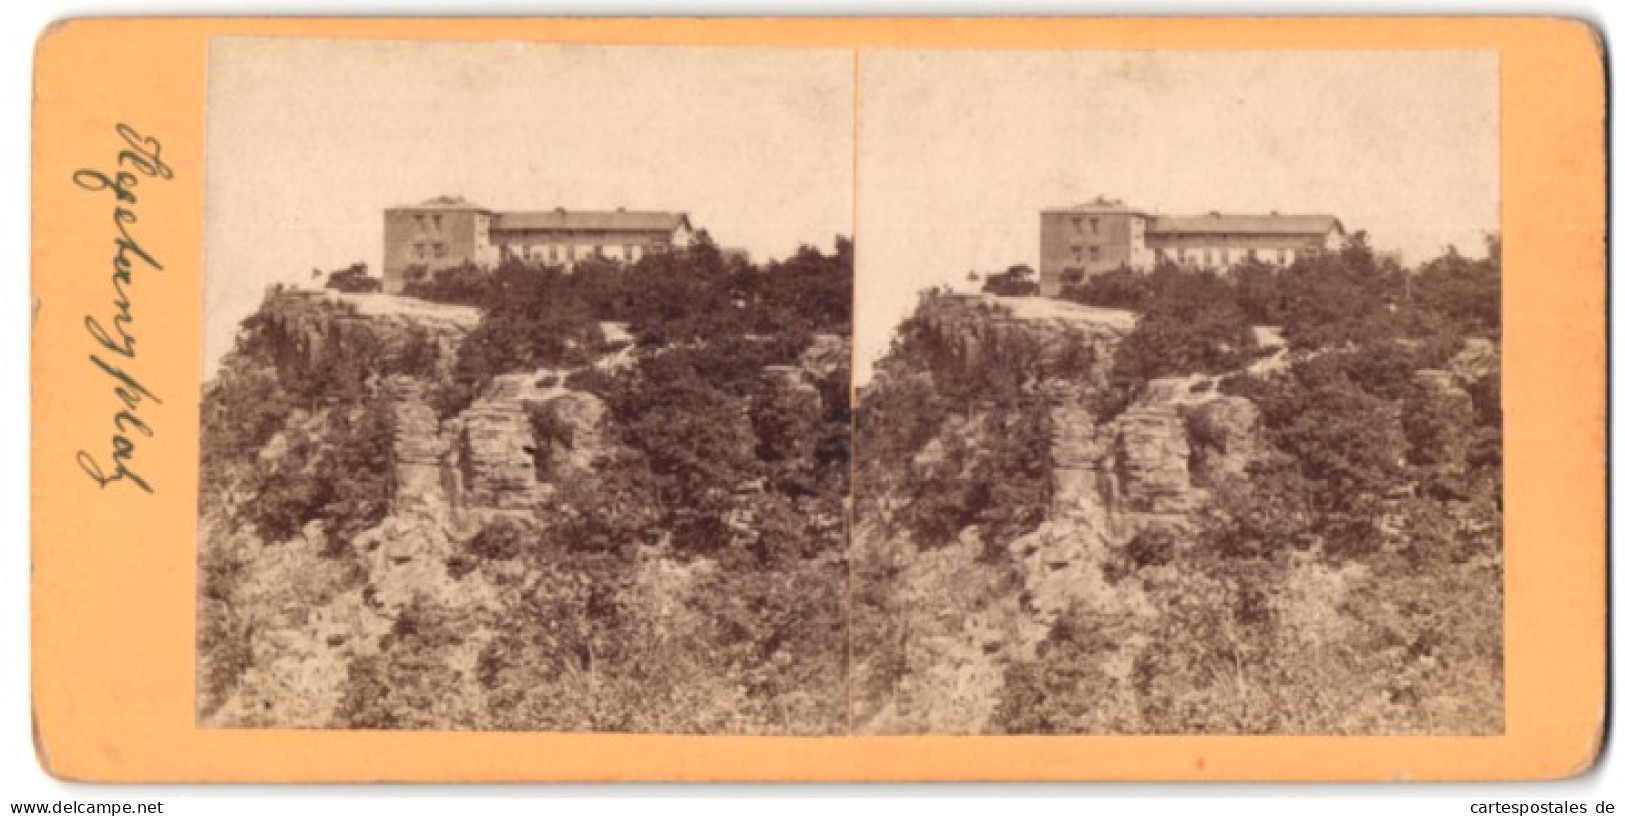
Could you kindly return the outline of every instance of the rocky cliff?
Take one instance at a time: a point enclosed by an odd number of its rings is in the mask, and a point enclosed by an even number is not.
[[[557,633],[559,621],[533,618],[536,607],[584,614],[570,603],[604,604],[609,593],[623,593],[664,645],[698,636],[696,622],[672,631],[694,583],[723,581],[713,564],[642,546],[596,583],[579,578],[568,566],[540,568],[514,556],[515,536],[527,547],[554,521],[545,513],[583,510],[551,500],[563,489],[585,490],[602,457],[614,453],[603,398],[569,386],[571,370],[544,369],[489,376],[462,406],[444,397],[456,380],[457,349],[480,323],[479,311],[400,297],[288,291],[273,293],[248,325],[253,337],[228,359],[221,379],[239,396],[210,392],[216,435],[235,445],[246,434],[255,448],[246,458],[218,450],[227,465],[213,473],[229,487],[205,495],[201,531],[199,720],[209,725],[300,727],[377,724],[376,708],[414,711],[409,722],[384,719],[397,727],[497,727],[524,722],[508,703],[486,700],[495,668],[514,655],[516,625]],[[820,384],[843,373],[850,347],[843,337],[819,335],[795,364],[767,366],[760,375],[767,398],[816,423],[825,411]],[[246,502],[328,503],[320,515],[284,537],[244,520]],[[337,446],[363,447],[378,443],[377,472],[323,472],[323,464]],[[432,700],[390,699],[405,692],[375,675],[414,666],[422,661],[423,682],[441,689]],[[262,405],[249,388],[295,406],[264,418],[268,433],[260,443],[245,431]],[[638,364],[632,349],[618,348],[585,367],[613,373]],[[333,481],[380,485],[379,495],[344,500]],[[581,723],[584,713],[573,711],[538,712],[539,723]],[[573,648],[540,652],[541,665],[575,660]],[[379,413],[380,439],[367,437],[367,412]],[[426,644],[428,615],[442,636]]]
[[[1043,409],[1027,419],[1049,429],[1042,464],[1043,513],[1035,525],[1008,537],[971,523],[945,546],[919,541],[894,515],[914,491],[890,476],[858,482],[857,490],[901,491],[877,501],[855,529],[856,592],[866,602],[856,611],[854,718],[858,731],[876,733],[982,733],[1007,728],[1012,701],[1033,690],[1006,688],[1021,666],[1056,672],[1057,649],[1088,648],[1087,668],[1066,676],[1064,694],[1090,696],[1078,722],[1105,722],[1123,700],[1133,700],[1136,712],[1110,721],[1113,728],[1141,728],[1161,714],[1147,713],[1164,655],[1148,648],[1158,638],[1194,637],[1190,616],[1219,618],[1206,604],[1222,604],[1246,623],[1250,615],[1314,643],[1336,641],[1351,626],[1332,610],[1370,574],[1362,565],[1297,558],[1262,568],[1254,586],[1227,574],[1237,563],[1197,549],[1224,493],[1246,488],[1254,465],[1269,454],[1258,405],[1221,387],[1244,371],[1152,379],[1115,415],[1099,416],[1113,356],[1135,321],[1129,313],[1036,298],[942,295],[924,299],[913,320],[924,356],[881,364],[880,389],[923,373],[904,368],[930,366],[931,374],[1001,363],[981,357],[1037,347],[1039,356],[1021,390],[1039,396]],[[1473,340],[1446,370],[1416,372],[1418,390],[1451,424],[1471,425],[1472,403],[1464,389],[1499,369],[1493,345]],[[969,439],[966,472],[980,472],[975,453],[995,448],[983,417],[1000,409],[971,404],[950,411],[935,435],[911,461],[869,466],[870,473],[925,473],[923,461],[935,466],[944,439]],[[1287,351],[1279,349],[1248,366],[1251,373],[1266,376],[1286,370]],[[1433,451],[1441,461],[1461,462],[1464,452]]]
[[[998,702],[1005,666],[1018,659],[1031,659],[1063,611],[1080,603],[1101,617],[1154,616],[1143,595],[1107,582],[1106,573],[1115,553],[1145,531],[1185,531],[1207,501],[1209,487],[1244,470],[1255,448],[1256,412],[1246,399],[1219,394],[1210,377],[1158,379],[1121,414],[1103,421],[1095,418],[1092,395],[1103,388],[1116,346],[1134,326],[1133,314],[1044,299],[1005,299],[982,295],[946,295],[925,300],[916,316],[924,331],[937,335],[934,342],[973,366],[987,350],[1009,349],[1018,340],[1034,344],[1046,361],[1084,348],[1088,362],[1080,376],[1044,379],[1029,386],[1041,390],[1050,431],[1046,454],[1048,508],[1037,528],[999,545],[1009,557],[989,560],[980,532],[972,528],[952,545],[899,557],[895,531],[878,524],[859,525],[855,546],[860,554],[896,559],[904,620],[899,646],[906,677],[879,709],[857,711],[862,731],[973,734],[987,729]]]
[[[446,367],[453,361],[456,347],[479,322],[480,316],[477,309],[371,293],[341,293],[331,290],[290,290],[273,292],[257,315],[267,335],[275,339],[281,365],[311,368],[332,363],[335,359],[376,354],[374,361],[380,369]],[[407,359],[414,356],[422,358],[421,362]]]
[[[495,619],[511,600],[482,574],[456,575],[448,569],[469,537],[496,515],[527,511],[550,487],[534,473],[535,463],[556,455],[537,456],[528,412],[534,407],[558,408],[557,415],[577,432],[574,458],[592,456],[602,407],[594,395],[536,383],[554,372],[498,376],[466,410],[442,420],[430,403],[430,392],[448,377],[459,344],[480,320],[477,310],[389,296],[295,291],[272,295],[260,310],[261,356],[274,359],[280,379],[321,378],[340,360],[366,353],[372,389],[388,407],[387,510],[380,521],[345,540],[335,540],[321,522],[311,522],[289,541],[264,541],[251,529],[231,529],[225,520],[233,515],[230,505],[204,509],[204,563],[227,562],[231,585],[213,598],[205,587],[203,628],[223,631],[234,649],[217,649],[200,661],[201,673],[240,671],[229,685],[231,694],[199,702],[203,722],[234,725],[324,726],[333,720],[357,659],[378,655],[409,606],[426,603],[481,622],[469,625],[463,648],[465,672],[499,626]],[[298,426],[289,422],[260,452],[261,467],[276,467]]]

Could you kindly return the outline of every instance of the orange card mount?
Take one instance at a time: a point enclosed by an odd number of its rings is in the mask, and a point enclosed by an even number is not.
[[[91,781],[1493,780],[1574,776],[1595,762],[1605,725],[1605,86],[1597,32],[1571,20],[1463,19],[86,19],[52,25],[37,44],[33,144],[33,711],[40,764],[55,777]]]

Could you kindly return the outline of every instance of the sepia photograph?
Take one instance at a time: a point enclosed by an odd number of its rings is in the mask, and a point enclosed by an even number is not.
[[[215,36],[209,54],[196,718],[203,727],[830,735],[847,731],[846,612],[851,413],[854,75],[850,49],[591,45]]]
[[[1491,735],[1504,733],[1499,65],[1495,51],[1005,51],[876,49],[861,54],[859,166],[851,684],[853,731],[863,734],[1124,734]]]
[[[767,785],[782,793],[1112,794],[1134,809],[1174,785],[1197,796],[1241,796],[1423,785],[1476,814],[1529,806],[1606,816],[1611,688],[1609,513],[1610,207],[1607,31],[1581,16],[1110,13],[797,16],[769,9],[601,16],[538,7],[494,17],[382,8],[363,16],[50,15],[12,29],[28,169],[11,224],[28,314],[18,328],[18,463],[10,618],[13,810],[184,812],[198,785],[229,785],[242,803],[339,785],[343,808],[372,788],[398,802],[480,797],[651,795]]]
[[[1499,101],[1494,52],[997,51],[678,47],[217,37],[210,49],[197,642],[197,721],[206,727],[479,730],[770,735],[913,734],[1501,734],[1504,729]]]

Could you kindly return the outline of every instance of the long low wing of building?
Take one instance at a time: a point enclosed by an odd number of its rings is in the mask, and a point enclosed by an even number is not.
[[[1322,214],[1230,214],[1215,212],[1199,215],[1159,215],[1102,197],[1087,203],[1043,210],[1040,217],[1040,294],[1055,297],[1065,285],[1082,282],[1091,276],[1124,267],[1147,272],[1161,262],[1222,272],[1248,259],[1285,266],[1303,254],[1340,246],[1346,232],[1338,217]]]
[[[695,233],[686,213],[618,210],[606,211],[553,210],[505,212],[492,211],[458,197],[441,196],[416,205],[385,209],[383,291],[398,294],[412,279],[469,263],[491,267],[509,258],[571,268],[579,261],[596,258],[633,262],[646,255],[688,247]]]

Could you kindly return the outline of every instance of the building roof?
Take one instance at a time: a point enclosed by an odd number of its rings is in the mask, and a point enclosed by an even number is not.
[[[1092,200],[1073,205],[1043,209],[1044,214],[1123,214],[1144,216],[1148,219],[1147,233],[1164,235],[1197,234],[1313,235],[1324,235],[1331,232],[1344,233],[1344,227],[1336,216],[1321,214],[1228,214],[1215,212],[1199,215],[1159,215],[1125,204],[1122,200],[1099,196]]]
[[[1127,205],[1117,199],[1109,199],[1104,196],[1100,196],[1093,200],[1073,205],[1044,209],[1045,213],[1109,214],[1117,213],[1146,215],[1145,211]]]
[[[1335,216],[1320,214],[1232,214],[1211,213],[1202,215],[1154,216],[1146,228],[1149,234],[1169,235],[1188,234],[1324,235],[1331,232],[1343,233],[1344,229],[1340,221]]]
[[[485,208],[460,196],[443,195],[428,199],[418,204],[401,206],[392,209],[401,210],[437,210],[441,211],[452,210],[464,210],[486,212]]]
[[[573,211],[560,208],[555,210],[526,212],[504,212],[494,214],[491,225],[492,230],[568,230],[601,231],[673,231],[689,225],[686,213],[649,211]]]

